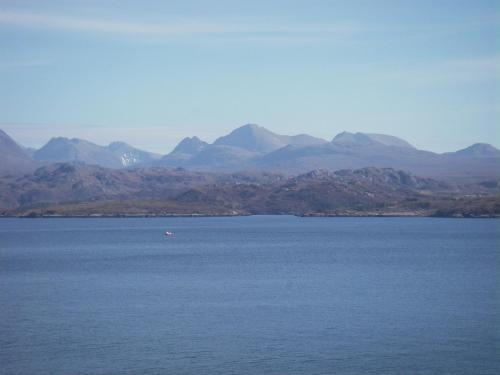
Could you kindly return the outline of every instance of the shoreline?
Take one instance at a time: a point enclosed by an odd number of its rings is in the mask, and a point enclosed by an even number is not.
[[[315,213],[295,214],[291,213],[259,214],[246,214],[242,213],[234,214],[99,214],[77,215],[43,214],[29,215],[0,215],[0,219],[56,219],[60,218],[71,219],[86,219],[115,218],[119,219],[134,218],[195,218],[218,217],[237,217],[260,216],[293,216],[303,218],[340,218],[344,217],[348,218],[363,217],[367,218],[371,217],[376,218],[413,218],[417,217],[426,218],[441,218],[464,219],[500,219],[500,215],[481,215],[465,214],[443,215],[437,215],[434,213],[410,212],[398,212],[376,213],[378,212],[356,213],[350,212],[348,213]]]

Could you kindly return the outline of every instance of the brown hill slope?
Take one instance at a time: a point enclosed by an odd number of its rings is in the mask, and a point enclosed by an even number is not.
[[[70,215],[106,214],[110,215],[133,214],[235,214],[364,215],[405,213],[415,215],[430,215],[438,213],[453,215],[467,214],[469,207],[475,206],[472,216],[494,216],[500,212],[498,201],[498,182],[493,180],[481,185],[459,186],[413,175],[409,173],[388,168],[368,168],[333,172],[318,170],[294,177],[288,178],[275,174],[211,174],[164,168],[146,168],[131,170],[112,170],[99,167],[64,163],[42,167],[29,175],[0,179],[0,206],[5,214],[27,214],[31,212]]]

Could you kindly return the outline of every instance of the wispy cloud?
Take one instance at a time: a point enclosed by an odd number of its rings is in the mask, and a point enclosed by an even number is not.
[[[204,35],[260,35],[260,37],[293,34],[301,35],[306,34],[352,34],[366,31],[365,27],[349,24],[325,25],[310,26],[306,25],[286,26],[258,24],[250,22],[240,22],[214,21],[198,18],[186,18],[174,19],[160,23],[140,22],[121,20],[86,18],[40,13],[0,10],[0,25],[34,29],[42,29],[79,32],[152,36],[162,37],[175,36]]]

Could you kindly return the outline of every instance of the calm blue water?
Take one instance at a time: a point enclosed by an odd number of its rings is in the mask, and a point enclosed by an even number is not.
[[[0,219],[0,374],[61,374],[373,374],[500,374],[500,220],[472,219],[388,218],[305,218],[268,216],[227,218],[97,219]],[[174,237],[164,238],[163,230],[174,230]]]

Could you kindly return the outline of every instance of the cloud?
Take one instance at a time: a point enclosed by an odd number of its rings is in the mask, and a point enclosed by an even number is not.
[[[269,25],[239,22],[231,23],[220,21],[216,22],[198,18],[187,18],[173,19],[162,23],[136,22],[120,20],[85,18],[51,14],[0,10],[0,25],[34,29],[43,29],[76,32],[98,33],[164,37],[173,36],[208,35],[247,35],[258,34],[262,38],[267,35],[273,37],[277,35],[302,34],[351,34],[367,31],[364,27],[348,24],[326,25],[307,26],[301,25],[289,26]]]

